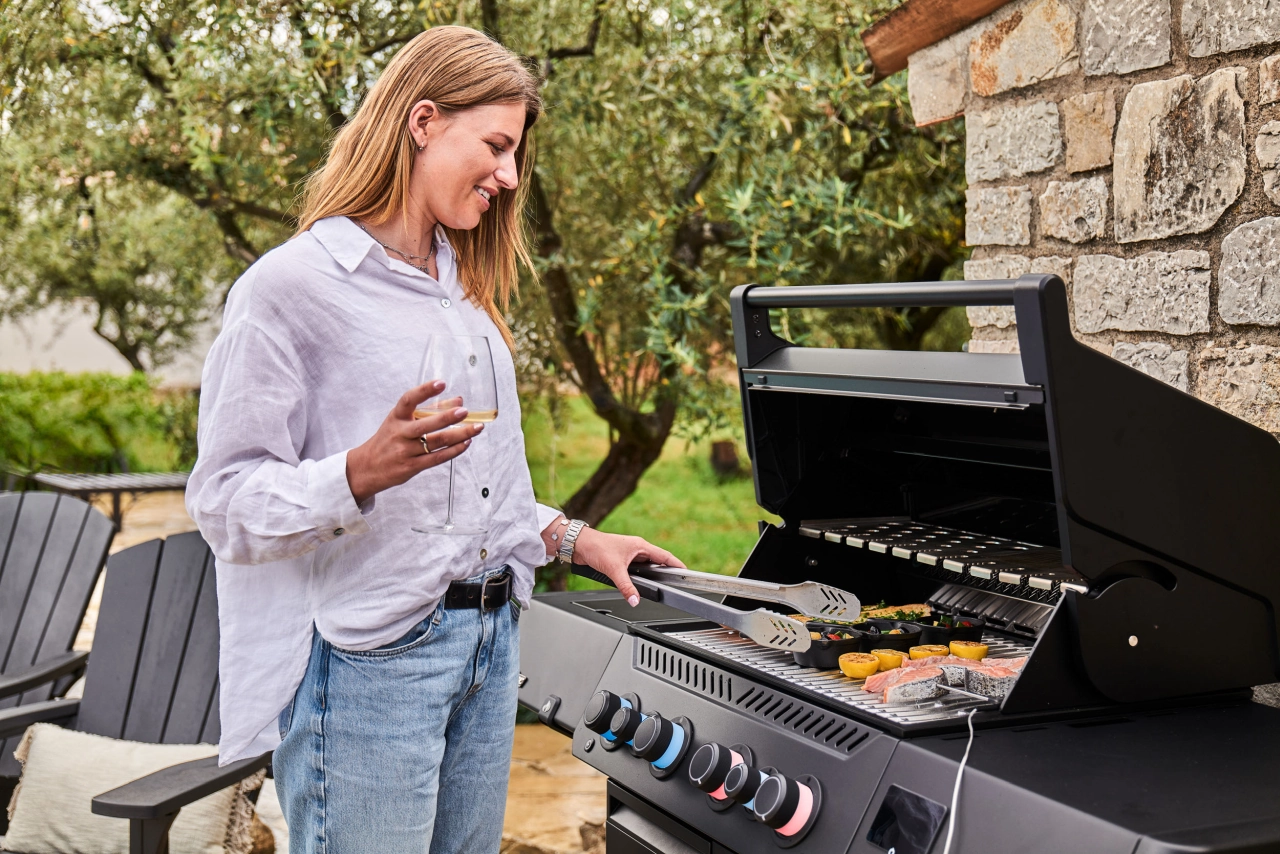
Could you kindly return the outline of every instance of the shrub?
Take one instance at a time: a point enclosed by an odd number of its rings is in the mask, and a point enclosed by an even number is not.
[[[124,376],[100,373],[37,372],[26,374],[0,373],[0,468],[19,476],[45,470],[100,472],[171,470],[178,466],[189,467],[194,458],[195,395],[176,392],[158,392],[142,372]]]

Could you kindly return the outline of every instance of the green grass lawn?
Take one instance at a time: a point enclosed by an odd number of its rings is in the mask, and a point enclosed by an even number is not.
[[[673,437],[668,442],[660,459],[644,475],[637,490],[602,522],[601,530],[638,535],[673,552],[693,570],[736,573],[757,539],[757,519],[777,519],[756,506],[753,483],[747,470],[739,477],[721,480],[711,468],[709,443],[690,443]],[[538,501],[558,507],[589,476],[608,451],[607,427],[580,396],[563,400],[565,412],[560,430],[554,436],[546,405],[529,406],[523,415],[526,451]],[[577,590],[600,586],[572,575],[569,586]],[[738,452],[745,470],[749,462],[741,445]]]

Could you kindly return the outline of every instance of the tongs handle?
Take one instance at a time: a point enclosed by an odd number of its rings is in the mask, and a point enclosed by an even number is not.
[[[800,622],[792,618],[761,609],[754,612],[743,612],[639,575],[632,575],[631,579],[641,597],[668,605],[691,615],[702,618],[738,631],[746,637],[760,645],[797,652],[807,651],[811,644],[808,629]],[[575,574],[616,587],[611,578],[589,567],[572,566],[572,570]]]

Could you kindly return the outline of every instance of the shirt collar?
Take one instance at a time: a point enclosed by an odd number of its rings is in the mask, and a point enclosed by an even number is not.
[[[340,265],[350,273],[354,272],[377,243],[372,237],[347,216],[335,216],[319,220],[312,225],[310,231]],[[435,231],[438,260],[445,254],[452,258],[453,252],[443,228],[437,224]],[[379,251],[384,263],[389,263],[390,259],[379,245]]]

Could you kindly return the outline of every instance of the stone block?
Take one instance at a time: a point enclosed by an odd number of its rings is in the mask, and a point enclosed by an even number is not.
[[[959,116],[964,113],[964,101],[967,91],[967,78],[968,46],[973,36],[973,26],[909,56],[907,81],[908,94],[916,126],[924,126]]]
[[[1002,254],[988,258],[964,262],[964,276],[967,281],[1014,279],[1031,272],[1056,274],[1070,287],[1073,258],[1058,256],[1045,256],[1033,259],[1019,254]],[[974,328],[991,327],[1006,329],[1016,323],[1015,313],[1012,306],[968,306],[967,313],[970,324]]]
[[[1037,101],[977,113],[971,112],[966,116],[966,178],[970,184],[1018,177],[1049,169],[1057,163],[1062,153],[1062,144],[1057,103]]]
[[[1209,346],[1202,351],[1198,360],[1198,394],[1205,401],[1273,433],[1280,432],[1280,349],[1260,344],[1249,345],[1242,342],[1234,347]]]
[[[1071,7],[1060,0],[1021,0],[986,18],[969,44],[969,70],[972,89],[977,94],[985,97],[1072,73],[1078,69],[1077,16]]]
[[[1082,243],[1105,235],[1108,189],[1102,177],[1092,177],[1080,181],[1070,182],[1049,181],[1045,193],[1039,197],[1041,231],[1046,236],[1057,238],[1073,243]]]
[[[1116,132],[1113,188],[1116,240],[1125,243],[1202,232],[1213,226],[1243,190],[1246,173],[1246,155],[1244,145],[1244,103],[1241,94],[1244,70],[1225,67],[1196,80],[1187,75],[1135,85],[1127,96]]]
[[[1068,172],[1075,173],[1088,171],[1109,165],[1112,161],[1112,143],[1116,117],[1114,90],[1086,93],[1066,99],[1060,104],[1066,140],[1066,151],[1065,164]]]
[[[1262,171],[1264,192],[1273,203],[1280,204],[1280,122],[1269,122],[1261,128],[1255,140],[1255,153]]]
[[[1210,285],[1210,257],[1208,251],[1180,250],[1171,253],[1153,252],[1129,259],[1106,255],[1087,255],[1076,258],[1073,293],[1074,311],[1077,329],[1084,333],[1095,333],[1110,329],[1125,331],[1156,331],[1182,335],[1209,331]]]
[[[1086,0],[1082,18],[1082,65],[1087,75],[1123,74],[1142,69],[1157,67],[1169,63],[1171,54],[1171,15],[1170,0]]]
[[[1259,103],[1264,105],[1280,101],[1280,53],[1264,59],[1259,65]]]
[[[1185,350],[1179,350],[1161,342],[1123,343],[1115,344],[1111,356],[1121,362],[1167,383],[1184,392],[1189,391],[1189,378],[1188,374],[1189,352]]]
[[[973,353],[1015,354],[1020,352],[1019,343],[1016,337],[1012,338],[992,339],[980,339],[976,338],[969,341],[968,352]]]
[[[1218,311],[1228,324],[1256,324],[1272,326],[1280,325],[1280,218],[1266,217],[1238,226],[1223,240],[1219,279]]]
[[[967,190],[965,240],[970,246],[989,245],[1026,245],[1030,243],[1031,190],[1026,186],[971,189]]]
[[[1190,56],[1199,57],[1239,50],[1259,45],[1280,41],[1280,4],[1258,0],[1185,0],[1181,17],[1182,31]]]

